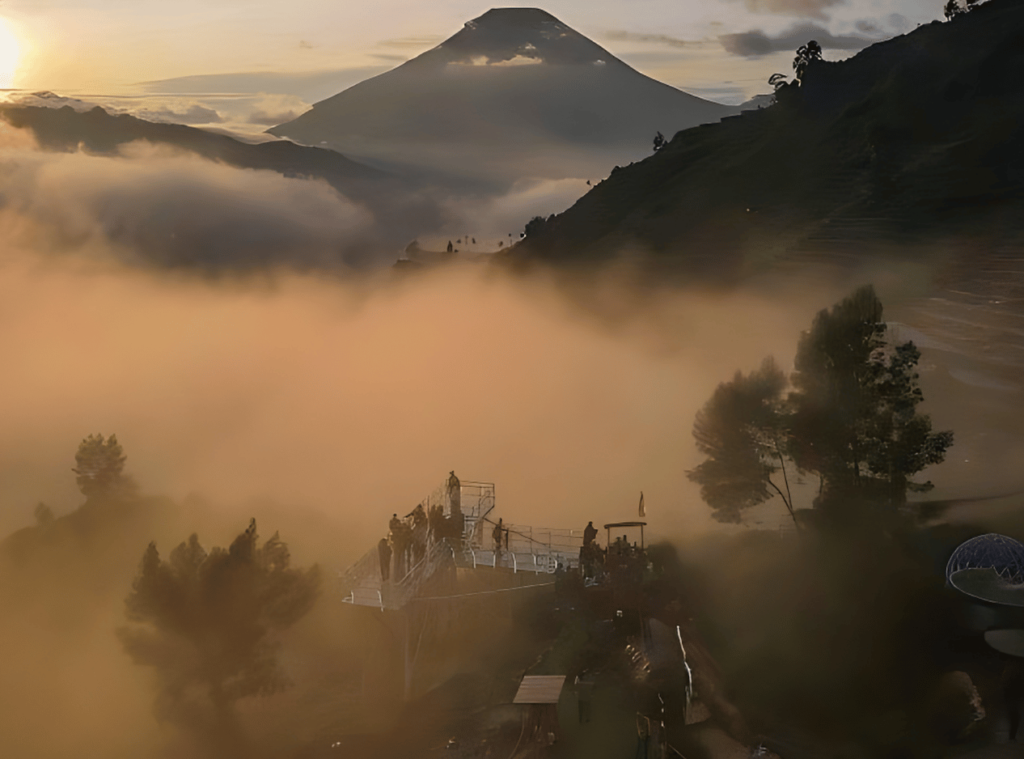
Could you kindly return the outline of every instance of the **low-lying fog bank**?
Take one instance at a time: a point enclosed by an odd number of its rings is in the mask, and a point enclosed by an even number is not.
[[[125,266],[98,242],[89,258],[41,247],[46,236],[9,237],[0,271],[0,352],[6,366],[0,442],[0,534],[32,524],[34,505],[43,500],[59,518],[82,504],[71,470],[77,445],[89,433],[116,433],[143,493],[158,496],[125,524],[84,518],[54,539],[27,567],[4,569],[11,602],[0,618],[1,642],[13,662],[0,685],[0,736],[11,755],[134,757],[177,744],[177,733],[152,717],[152,674],[131,664],[113,633],[123,622],[123,603],[147,543],[155,538],[163,556],[195,530],[206,547],[225,546],[255,517],[265,538],[279,530],[300,567],[319,561],[325,570],[325,598],[331,598],[330,578],[384,534],[391,513],[410,509],[453,469],[462,477],[496,482],[499,515],[518,523],[573,528],[633,517],[642,488],[654,537],[692,539],[717,528],[685,473],[700,460],[690,436],[694,415],[719,383],[757,366],[767,353],[789,368],[800,331],[860,281],[875,281],[889,317],[925,335],[930,323],[921,316],[926,290],[917,279],[864,271],[859,281],[822,278],[740,288],[729,293],[628,284],[637,281],[616,270],[573,284],[543,273],[514,278],[492,267],[453,267],[344,282],[335,277],[283,273],[219,281]],[[995,388],[963,378],[999,376],[984,357],[945,343],[924,347],[921,382],[936,429],[953,429],[957,437],[945,464],[923,474],[937,483],[934,497],[983,495],[1020,490],[1024,446],[1017,386]],[[285,666],[301,690],[325,671],[347,678],[356,646],[336,636],[339,624],[332,604],[324,604],[291,635]],[[781,504],[768,503],[757,518],[770,528],[785,516]],[[22,232],[24,220],[9,209],[2,223]]]

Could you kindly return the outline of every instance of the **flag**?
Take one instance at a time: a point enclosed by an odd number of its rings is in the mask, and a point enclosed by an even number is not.
[[[639,517],[644,519],[645,515],[645,509],[643,492],[641,491],[640,495],[639,506],[638,511],[639,509]]]

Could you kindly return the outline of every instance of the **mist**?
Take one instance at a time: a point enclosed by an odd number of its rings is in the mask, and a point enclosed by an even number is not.
[[[333,276],[288,274],[222,281],[125,265],[121,253],[95,242],[68,250],[54,233],[24,237],[31,224],[9,208],[3,222],[19,233],[8,237],[0,279],[0,352],[6,365],[0,479],[4,484],[0,530],[4,535],[32,523],[32,509],[42,500],[61,518],[82,505],[72,470],[77,443],[89,433],[117,434],[128,456],[127,470],[154,500],[143,518],[55,543],[38,563],[10,570],[3,585],[16,590],[3,623],[3,645],[14,657],[2,684],[0,730],[10,751],[37,756],[139,756],[165,745],[175,734],[154,721],[150,672],[133,666],[114,638],[138,562],[151,539],[165,552],[197,530],[205,546],[226,545],[253,516],[268,536],[279,529],[300,565],[319,561],[329,575],[345,567],[383,535],[390,513],[412,507],[453,469],[462,477],[496,482],[499,511],[517,523],[570,528],[632,516],[643,488],[654,532],[666,536],[704,531],[712,525],[684,473],[696,462],[689,431],[694,413],[716,383],[766,350],[785,356],[818,302],[798,307],[751,295],[716,296],[626,292],[612,277],[593,284],[598,303],[617,311],[630,302],[636,314],[613,329],[576,304],[553,278],[516,279],[486,267],[455,267],[412,277],[342,281]],[[330,639],[312,623],[299,636]],[[56,714],[63,715],[61,732],[45,728]]]
[[[201,754],[187,736],[153,716],[153,673],[130,663],[115,635],[139,560],[152,539],[165,554],[195,531],[206,547],[227,545],[253,517],[267,537],[278,530],[301,567],[317,561],[332,578],[384,535],[390,514],[409,510],[452,470],[464,479],[496,482],[498,514],[515,523],[568,528],[632,518],[643,489],[651,538],[689,542],[719,529],[686,474],[699,460],[690,435],[694,415],[718,384],[772,354],[786,368],[814,313],[848,294],[850,274],[763,281],[725,292],[669,284],[653,285],[622,265],[578,279],[543,271],[516,277],[492,265],[457,265],[400,276],[388,270],[351,279],[320,263],[330,237],[360,231],[365,217],[322,184],[255,172],[242,187],[237,170],[136,145],[121,158],[38,154],[28,145],[8,147],[0,226],[6,231],[0,277],[0,353],[6,366],[0,442],[1,536],[28,526],[41,500],[59,517],[76,513],[82,503],[72,471],[77,443],[90,433],[117,434],[148,506],[129,521],[65,534],[28,562],[0,569],[9,600],[0,620],[0,644],[11,657],[0,685],[0,736],[11,755],[108,757]],[[323,670],[345,674],[356,659],[328,583],[320,607],[291,633],[286,665],[297,695],[246,708],[267,741],[284,745],[307,692]],[[937,429],[961,429],[975,404],[964,383],[936,381],[955,352],[943,342],[924,356],[932,368],[921,379]],[[990,434],[989,421],[1001,418],[1000,459],[974,477],[996,488],[1014,486],[1013,466],[1024,454],[1001,400],[1015,395],[984,394],[992,409],[972,435]],[[267,261],[261,272],[211,278],[187,265],[189,248],[215,244],[230,258],[252,255]],[[912,272],[884,277],[867,269],[855,276],[881,282],[879,290],[909,317],[920,293]],[[785,518],[782,505],[769,501],[757,517],[772,526]],[[180,257],[172,271],[151,265],[154,251]],[[179,242],[166,242],[166,214],[173,216]]]

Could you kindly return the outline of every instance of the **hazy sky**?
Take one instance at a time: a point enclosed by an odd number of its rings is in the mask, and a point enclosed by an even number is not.
[[[5,70],[4,35],[0,29],[0,79],[18,87],[65,92],[123,93],[139,82],[189,76],[236,73],[259,74],[243,80],[217,80],[218,90],[288,93],[309,102],[407,60],[441,42],[493,5],[477,0],[378,0],[374,2],[295,0],[287,3],[249,0],[1,0],[0,15],[19,41],[20,58],[13,80]],[[767,90],[766,80],[773,71],[788,72],[794,47],[814,37],[823,44],[826,58],[844,58],[870,40],[884,38],[941,17],[941,0],[585,0],[550,0],[541,6],[646,74],[700,95],[727,100]],[[202,82],[191,81],[175,86],[178,92],[203,91]],[[311,86],[308,74],[321,74],[319,86]],[[324,85],[323,72],[334,73]]]

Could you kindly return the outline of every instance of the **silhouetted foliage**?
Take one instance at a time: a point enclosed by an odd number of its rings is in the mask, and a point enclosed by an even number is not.
[[[275,693],[289,684],[277,661],[279,645],[272,635],[293,625],[311,610],[319,593],[320,575],[318,566],[305,570],[291,568],[289,550],[276,534],[259,547],[255,519],[228,549],[215,548],[207,553],[195,534],[172,551],[168,560],[162,560],[154,542],[146,549],[138,575],[125,602],[127,618],[134,624],[118,631],[125,650],[137,664],[155,668],[160,683],[156,707],[158,717],[212,733],[231,736],[233,722],[232,705],[242,697]]]
[[[947,0],[947,1],[944,7],[944,13],[946,20],[950,20],[957,16],[967,12],[967,9],[959,4],[958,0]]]
[[[524,231],[521,235],[521,237],[528,237],[537,233],[539,233],[548,220],[541,216],[534,216],[525,226]],[[549,219],[554,217],[552,215]]]
[[[127,458],[115,435],[105,439],[102,434],[90,435],[81,442],[75,456],[77,466],[73,470],[77,475],[76,482],[82,494],[89,498],[109,495],[133,489],[135,485],[130,478],[123,474],[124,465]]]
[[[780,495],[795,520],[793,500],[788,487],[787,460],[801,472],[817,474],[820,488],[814,507],[844,508],[866,503],[897,508],[905,505],[907,490],[921,492],[931,489],[931,482],[915,483],[910,478],[929,465],[940,463],[953,439],[952,432],[932,433],[930,418],[915,411],[923,396],[915,369],[921,353],[912,342],[889,346],[885,337],[886,325],[882,320],[882,305],[871,286],[864,286],[830,310],[822,310],[799,341],[790,394],[783,400],[786,378],[770,358],[749,376],[738,373],[731,382],[721,384],[697,416],[693,431],[698,449],[709,458],[687,475],[701,486],[702,496],[720,521],[740,522],[743,510],[766,500],[775,492]],[[780,471],[784,490],[771,476]]]
[[[668,142],[659,130],[653,140],[653,150],[656,152],[660,150],[666,146]]]
[[[784,74],[778,73],[773,73],[767,82],[773,87],[774,94],[772,104],[784,103],[792,99],[795,95],[796,91],[800,84],[795,78],[791,83]]]
[[[892,507],[905,504],[907,490],[924,491],[931,488],[931,483],[913,483],[909,478],[931,464],[940,463],[952,441],[952,432],[931,433],[931,419],[916,412],[916,407],[923,399],[915,369],[921,353],[911,342],[889,347],[885,338],[886,325],[882,320],[882,305],[871,286],[863,287],[830,310],[819,311],[810,330],[801,337],[795,359],[792,438],[794,459],[802,470],[819,474],[822,489],[815,505],[857,497],[887,501]]]
[[[771,358],[766,358],[759,369],[747,375],[737,372],[733,380],[719,385],[712,397],[698,413],[693,430],[697,448],[709,458],[688,474],[690,480],[700,484],[702,497],[714,511],[714,519],[724,522],[741,522],[742,510],[762,502],[778,492],[792,515],[793,511],[785,470],[786,448],[785,414],[783,392],[787,385],[786,377]],[[781,469],[785,493],[771,477]]]
[[[816,41],[812,40],[797,49],[793,64],[796,80],[802,80],[809,64],[814,61],[818,61],[822,60],[822,48]]]

